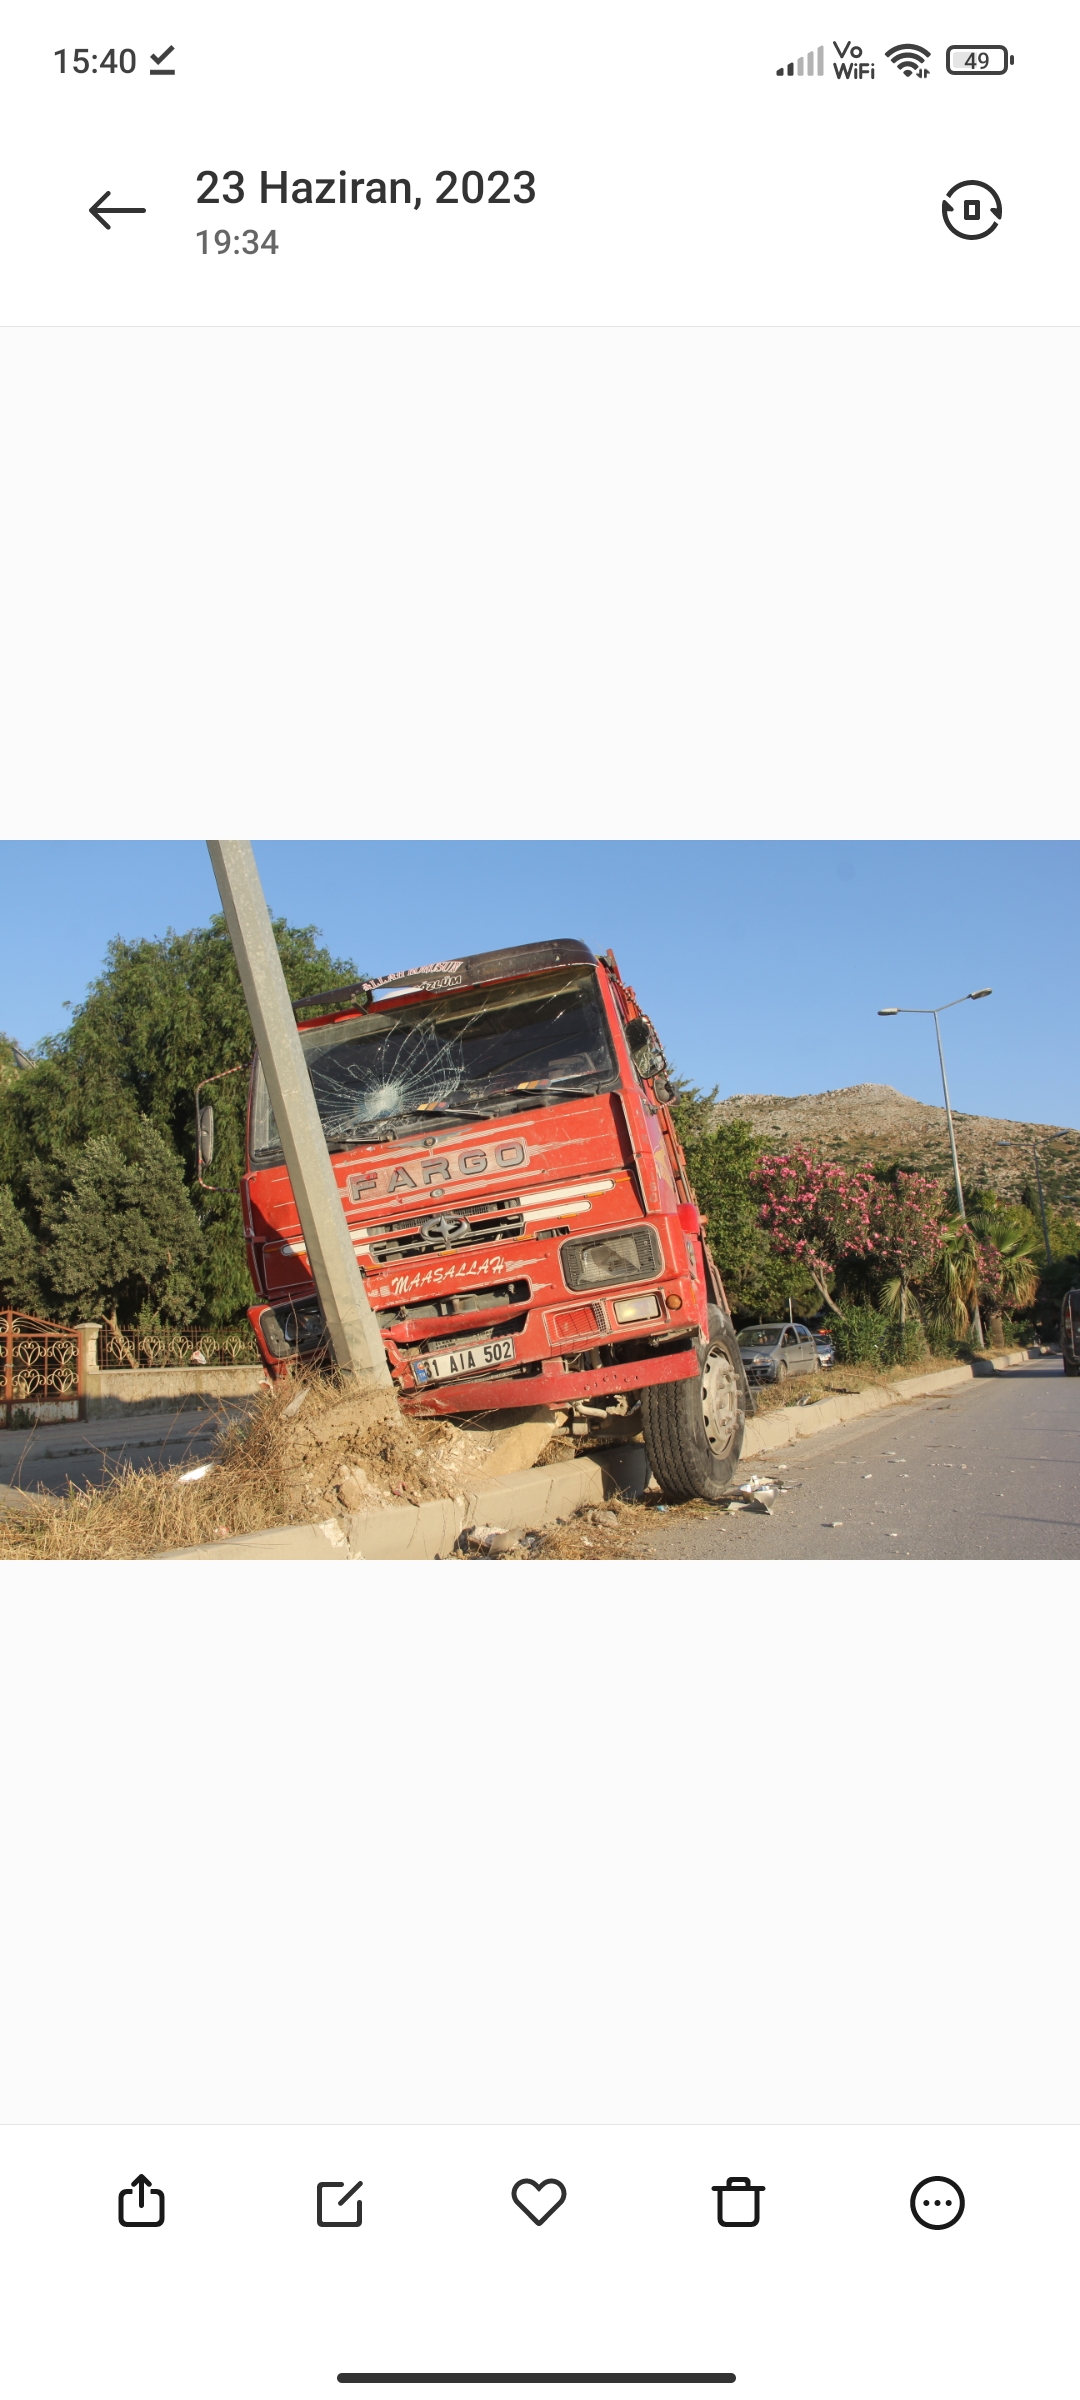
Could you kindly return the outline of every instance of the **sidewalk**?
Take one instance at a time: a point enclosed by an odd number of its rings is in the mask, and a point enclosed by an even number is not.
[[[39,1488],[62,1492],[69,1480],[81,1484],[97,1481],[129,1457],[133,1464],[151,1464],[165,1456],[172,1466],[189,1450],[197,1460],[211,1443],[222,1421],[236,1417],[248,1403],[239,1400],[210,1402],[201,1408],[179,1407],[173,1415],[159,1409],[89,1422],[65,1421],[22,1430],[0,1429],[0,1487],[16,1485],[24,1490]]]

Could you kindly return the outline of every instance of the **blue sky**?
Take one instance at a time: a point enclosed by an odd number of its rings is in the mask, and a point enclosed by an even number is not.
[[[953,1010],[944,1020],[951,1091],[957,1109],[1076,1126],[1079,1120],[1075,909],[1080,845],[1060,843],[626,842],[309,842],[255,844],[270,909],[320,929],[328,947],[370,972],[390,971],[434,958],[561,934],[613,951],[658,1028],[677,1071],[709,1089],[792,1094],[872,1081],[889,1083],[920,1100],[941,1100],[931,1020],[877,1018],[881,1004],[936,1005],[986,983],[994,997]],[[219,904],[204,844],[168,842],[19,842],[0,845],[5,907],[0,979],[0,1026],[28,1048],[69,1021],[63,1002],[79,1003],[114,933],[133,939],[204,923]]]

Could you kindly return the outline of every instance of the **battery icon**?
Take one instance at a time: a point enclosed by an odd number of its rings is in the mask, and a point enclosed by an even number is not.
[[[1003,75],[1015,62],[1014,55],[1001,45],[978,46],[957,45],[948,47],[946,54],[946,68],[948,73],[955,75]]]

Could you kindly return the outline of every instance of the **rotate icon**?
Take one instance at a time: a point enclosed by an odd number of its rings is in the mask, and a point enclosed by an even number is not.
[[[1001,198],[993,186],[978,180],[966,180],[951,186],[942,203],[943,221],[950,232],[963,240],[984,240],[998,229],[1003,214]]]

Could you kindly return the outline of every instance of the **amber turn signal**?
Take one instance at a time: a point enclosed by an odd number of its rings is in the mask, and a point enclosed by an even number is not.
[[[681,1310],[683,1305],[682,1296],[676,1293],[665,1295],[666,1304],[669,1311],[677,1312]]]

